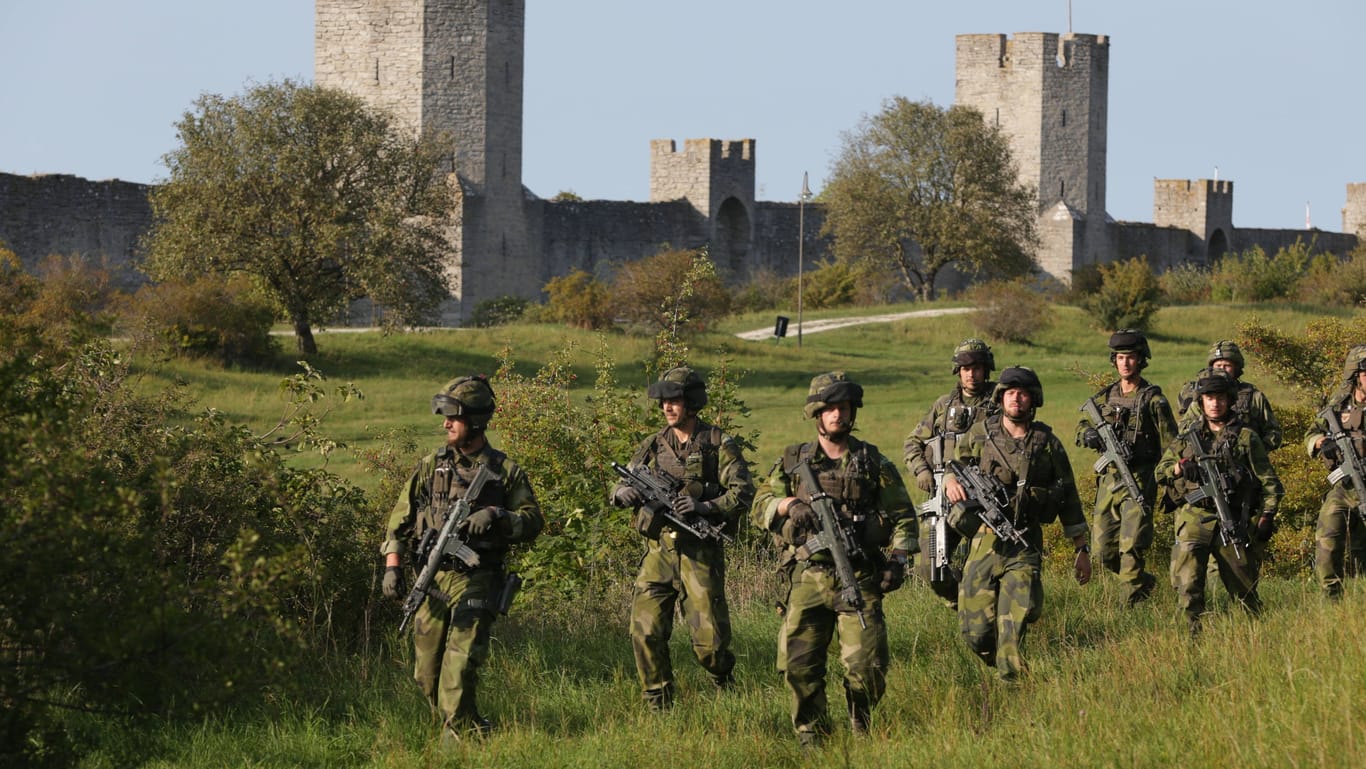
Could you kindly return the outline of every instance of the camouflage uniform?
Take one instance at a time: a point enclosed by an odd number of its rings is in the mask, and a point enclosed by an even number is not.
[[[481,451],[469,456],[447,446],[423,459],[402,490],[387,525],[382,552],[416,557],[416,548],[426,530],[443,526],[445,511],[463,495],[481,466],[487,466],[494,476],[471,503],[472,510],[492,506],[506,511],[501,528],[471,539],[468,544],[479,556],[479,564],[472,568],[456,560],[436,574],[433,592],[415,615],[414,633],[415,663],[414,678],[432,706],[452,729],[488,727],[478,712],[476,697],[478,671],[488,658],[491,627],[495,618],[495,609],[506,579],[505,562],[511,544],[533,542],[545,523],[526,473],[514,462],[486,443]]]
[[[657,708],[670,706],[673,697],[674,679],[669,647],[676,605],[689,628],[695,656],[719,688],[731,684],[735,659],[731,649],[731,622],[725,592],[725,566],[723,544],[704,541],[666,525],[654,536],[647,535],[647,548],[640,561],[631,609],[630,634],[638,674],[646,703]],[[643,441],[631,458],[630,465],[652,468],[684,482],[682,492],[707,503],[707,518],[733,535],[741,513],[749,507],[755,492],[748,465],[737,443],[718,428],[698,419],[687,442],[681,441],[670,426]],[[651,397],[684,397],[693,413],[706,405],[704,383],[693,370],[682,367],[668,371],[650,390]],[[637,530],[641,530],[641,511],[636,511]],[[613,498],[625,487],[620,482],[613,491]]]
[[[1013,680],[1028,669],[1020,651],[1028,625],[1040,617],[1044,598],[1041,577],[1043,535],[1042,526],[1058,519],[1066,537],[1073,539],[1087,534],[1088,529],[1065,448],[1048,425],[1033,420],[1025,437],[1017,439],[1006,433],[999,413],[970,429],[957,443],[954,459],[964,464],[976,465],[987,475],[998,479],[1010,492],[1014,526],[1027,538],[1028,548],[999,539],[985,524],[978,527],[972,539],[960,587],[958,610],[961,635],[971,650],[988,666],[994,666],[1003,680]],[[1005,370],[992,398],[998,403],[1004,390],[1021,385],[1006,376],[1017,369]],[[1042,388],[1030,372],[1037,395],[1032,399],[1035,408],[1042,405]]]
[[[1205,584],[1212,555],[1225,588],[1251,613],[1259,612],[1262,605],[1256,589],[1260,566],[1259,547],[1249,546],[1250,518],[1258,511],[1269,522],[1264,535],[1268,536],[1283,491],[1263,441],[1254,430],[1243,425],[1235,413],[1216,434],[1203,418],[1168,446],[1156,469],[1156,476],[1177,506],[1174,515],[1175,537],[1171,561],[1171,580],[1192,633],[1199,633],[1206,603]],[[1197,432],[1202,443],[1234,487],[1228,502],[1238,520],[1234,545],[1221,543],[1218,520],[1212,499],[1189,502],[1187,496],[1200,486],[1190,473],[1200,473],[1188,461],[1196,456],[1192,434]],[[1226,378],[1220,375],[1211,375],[1196,386],[1203,389],[1208,381]],[[1232,392],[1232,381],[1212,387],[1226,387]],[[1179,465],[1185,468],[1180,476],[1175,473]]]
[[[966,393],[961,382],[950,392],[938,398],[926,415],[904,441],[904,460],[911,478],[918,478],[923,472],[935,477],[942,477],[944,461],[952,457],[958,437],[975,424],[979,423],[997,409],[991,398],[995,383],[987,380],[976,395]],[[930,580],[932,532],[928,531],[921,539],[921,559],[915,571],[950,608],[957,608],[958,582],[951,568],[947,580]],[[970,339],[961,343],[955,350],[953,374],[957,375],[961,367],[978,362],[986,364],[988,373],[994,369],[994,358],[988,346],[980,340]],[[951,527],[945,527],[945,549],[952,561],[962,537]],[[936,487],[929,494],[941,493]]]
[[[1136,391],[1127,395],[1122,393],[1120,381],[1113,383],[1092,396],[1104,420],[1112,426],[1119,439],[1129,450],[1128,466],[1144,497],[1146,505],[1141,506],[1133,499],[1117,468],[1111,462],[1098,474],[1095,506],[1091,522],[1093,557],[1098,557],[1105,569],[1117,575],[1126,588],[1126,601],[1132,605],[1148,598],[1157,580],[1145,567],[1145,555],[1153,540],[1153,504],[1158,497],[1154,470],[1163,450],[1178,434],[1170,405],[1159,387],[1140,377]],[[1137,332],[1125,329],[1118,332],[1111,338],[1112,362],[1116,352],[1134,352],[1142,357],[1144,367],[1150,357],[1147,341]],[[1087,443],[1088,432],[1096,427],[1084,414],[1077,425],[1076,445],[1104,451],[1102,446]]]
[[[1336,599],[1342,596],[1347,542],[1350,538],[1353,560],[1359,570],[1366,561],[1366,528],[1358,511],[1361,492],[1353,487],[1350,479],[1345,473],[1332,484],[1321,506],[1315,528],[1315,571],[1326,596]],[[1349,438],[1358,457],[1366,457],[1366,402],[1356,400],[1355,393],[1359,372],[1366,369],[1366,345],[1349,351],[1343,370],[1344,386],[1331,396],[1326,407],[1337,412],[1339,424]],[[1322,457],[1331,471],[1339,468],[1346,458],[1334,447],[1326,457],[1324,450],[1331,441],[1327,420],[1320,415],[1307,435],[1305,445],[1310,457]],[[1324,446],[1316,446],[1322,439]]]
[[[849,436],[844,454],[837,459],[828,458],[816,441],[788,446],[756,493],[751,514],[754,525],[772,534],[780,549],[779,567],[789,583],[786,599],[779,607],[784,617],[778,643],[777,666],[792,694],[791,719],[801,742],[811,744],[830,731],[827,708],[826,683],[828,648],[835,635],[839,638],[846,702],[853,729],[866,731],[872,711],[885,692],[889,653],[882,601],[888,563],[883,551],[889,544],[894,551],[909,553],[918,549],[917,524],[905,486],[895,466],[875,446]],[[800,462],[810,462],[814,477],[843,519],[851,520],[862,550],[850,554],[864,605],[862,626],[852,607],[842,600],[831,557],[827,552],[810,553],[806,547],[809,532],[800,531],[778,512],[780,501],[791,496],[810,503],[814,489],[804,488],[796,472]],[[808,417],[820,414],[812,402],[808,401]],[[835,372],[817,378],[812,390],[823,377],[844,376]],[[861,387],[854,402],[861,405]]]
[[[1241,380],[1245,359],[1237,345],[1233,341],[1222,340],[1212,347],[1207,358],[1207,366],[1212,366],[1217,360],[1229,360],[1234,364],[1236,372],[1234,379],[1237,387],[1231,409],[1243,424],[1255,431],[1268,451],[1273,451],[1280,447],[1283,441],[1283,431],[1266,396],[1255,386]],[[1196,393],[1197,380],[1209,372],[1208,367],[1194,379],[1184,384],[1178,395],[1178,432],[1184,432],[1204,417]]]

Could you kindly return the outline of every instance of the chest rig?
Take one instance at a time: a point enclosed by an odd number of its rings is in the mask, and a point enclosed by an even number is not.
[[[1049,504],[1049,493],[1060,481],[1052,476],[1052,463],[1046,459],[1052,429],[1040,422],[1032,422],[1028,433],[1022,438],[1014,438],[1003,430],[1000,416],[992,416],[984,424],[986,440],[983,442],[979,466],[984,473],[997,479],[1009,492],[1017,526],[1026,525],[1032,522],[1049,523],[1057,513]]]
[[[1131,450],[1131,461],[1136,464],[1151,464],[1156,462],[1162,449],[1156,428],[1148,417],[1148,407],[1150,399],[1161,392],[1159,388],[1144,381],[1134,393],[1123,396],[1118,382],[1096,394],[1095,398],[1103,418],[1114,427],[1119,437]]]
[[[859,540],[869,552],[883,546],[891,539],[891,526],[884,512],[878,509],[881,489],[881,455],[874,445],[852,440],[845,459],[837,460],[826,457],[816,458],[816,443],[807,443],[790,446],[785,450],[782,461],[784,472],[792,481],[791,495],[809,502],[812,496],[812,490],[804,488],[795,470],[801,462],[810,462],[812,471],[820,490],[829,496],[839,516],[853,526]]]
[[[722,431],[714,426],[700,425],[682,450],[675,450],[667,437],[671,428],[666,428],[655,435],[644,461],[665,473],[684,482],[683,492],[705,501],[721,496],[722,492],[719,481],[719,451],[722,438]]]
[[[974,425],[997,412],[996,404],[986,395],[970,399],[959,385],[953,393],[936,422],[932,427],[935,438],[942,441],[935,467],[942,470],[943,459],[953,457],[958,439]],[[984,390],[989,393],[993,383],[985,383]]]
[[[1246,457],[1238,438],[1245,424],[1236,414],[1218,433],[1214,433],[1203,421],[1192,427],[1190,432],[1199,431],[1202,442],[1227,480],[1230,490],[1228,502],[1239,512],[1244,523],[1252,510],[1258,506],[1262,491],[1258,481],[1245,463]],[[1195,490],[1200,484],[1191,481],[1184,476],[1177,478],[1173,488],[1183,496]],[[1181,459],[1197,458],[1193,443],[1188,434],[1183,434]],[[1214,508],[1213,501],[1206,499],[1194,504],[1197,508],[1210,510]]]
[[[415,535],[420,539],[428,528],[440,529],[445,524],[445,515],[456,501],[463,498],[479,469],[479,463],[474,461],[462,463],[457,459],[458,453],[449,447],[445,447],[437,452],[435,465],[430,485],[429,503],[419,511]],[[469,500],[472,511],[487,506],[503,506],[505,499],[505,487],[503,477],[503,466],[507,455],[489,447],[486,451],[485,460],[493,477],[486,480],[476,499]]]
[[[1355,403],[1350,393],[1346,398],[1335,405],[1341,427],[1348,435],[1358,456],[1366,456],[1366,433],[1363,429],[1366,418],[1366,404]]]

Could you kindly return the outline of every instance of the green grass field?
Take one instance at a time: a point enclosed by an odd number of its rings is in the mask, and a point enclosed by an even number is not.
[[[441,749],[424,703],[408,676],[410,651],[392,637],[389,612],[376,614],[370,653],[335,661],[315,701],[293,701],[263,690],[258,705],[208,721],[110,723],[95,717],[75,717],[102,747],[84,760],[87,767],[144,766],[211,767],[595,767],[694,766],[745,769],[770,766],[949,767],[1349,767],[1366,747],[1366,591],[1352,581],[1341,604],[1323,602],[1310,579],[1264,581],[1265,614],[1255,621],[1230,606],[1221,586],[1210,585],[1214,614],[1200,640],[1188,640],[1170,588],[1162,584],[1153,601],[1126,612],[1118,585],[1107,574],[1081,589],[1059,572],[1046,572],[1044,617],[1031,630],[1024,649],[1033,674],[1013,688],[996,682],[958,639],[956,617],[914,582],[886,600],[893,659],[888,690],[868,739],[851,739],[843,726],[820,752],[801,753],[787,723],[787,693],[773,670],[777,627],[773,565],[740,548],[732,559],[730,581],[739,686],[717,695],[691,657],[684,627],[675,631],[673,650],[682,693],[678,707],[661,715],[641,707],[625,628],[632,564],[620,564],[620,578],[605,597],[554,605],[524,603],[496,627],[494,656],[482,679],[480,703],[501,728],[493,739]],[[842,368],[867,388],[859,433],[900,463],[902,439],[935,398],[953,384],[948,361],[955,342],[975,333],[962,315],[804,335],[804,344],[737,341],[731,333],[773,324],[771,315],[732,319],[693,343],[694,363],[706,373],[725,354],[745,373],[740,390],[760,436],[753,463],[766,470],[786,443],[809,438],[813,429],[800,415],[809,379],[817,372]],[[509,346],[527,374],[568,340],[584,346],[579,380],[591,384],[594,335],[545,327],[519,326],[489,330],[439,331],[405,335],[333,334],[319,336],[320,355],[310,362],[334,380],[355,382],[367,396],[330,416],[324,431],[362,449],[379,430],[420,429],[433,448],[442,438],[426,406],[431,394],[450,377],[472,371],[493,372],[498,349]],[[1092,389],[1085,375],[1109,372],[1105,333],[1090,329],[1078,311],[1059,306],[1055,325],[1029,345],[994,344],[998,367],[1029,364],[1042,375],[1046,403],[1039,414],[1071,445],[1077,405]],[[1154,357],[1146,375],[1172,393],[1201,366],[1209,345],[1252,316],[1292,332],[1316,316],[1309,308],[1220,307],[1163,308],[1150,335]],[[282,406],[275,387],[291,366],[264,373],[223,372],[180,362],[145,379],[148,388],[180,378],[200,401],[259,431],[274,422]],[[623,381],[646,385],[639,363],[648,352],[648,341],[613,335],[609,340]],[[1276,401],[1290,396],[1252,362],[1246,375]],[[374,484],[343,451],[329,465],[365,487]],[[831,710],[842,707],[837,660],[832,655]],[[1090,466],[1079,450],[1072,456],[1079,475]],[[1164,563],[1167,543],[1158,542],[1151,554]]]

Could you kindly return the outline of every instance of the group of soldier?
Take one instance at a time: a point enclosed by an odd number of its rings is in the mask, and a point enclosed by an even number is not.
[[[838,638],[849,728],[864,734],[886,687],[889,652],[883,597],[902,586],[919,550],[918,575],[957,615],[961,634],[971,652],[1007,682],[1027,672],[1021,642],[1042,608],[1043,526],[1056,520],[1074,548],[1073,577],[1084,586],[1092,577],[1092,555],[1121,582],[1128,607],[1148,600],[1158,582],[1144,557],[1154,541],[1153,507],[1165,504],[1175,523],[1169,576],[1192,635],[1200,632],[1207,574],[1216,571],[1231,596],[1251,614],[1259,612],[1258,572],[1283,491],[1267,453],[1281,445],[1281,431],[1265,395],[1242,379],[1244,356],[1232,341],[1214,344],[1204,369],[1180,390],[1176,412],[1159,387],[1141,376],[1152,354],[1144,334],[1127,328],[1111,335],[1108,348],[1117,379],[1088,399],[1076,431],[1076,445],[1097,451],[1095,511],[1084,513],[1067,453],[1057,433],[1034,417],[1045,401],[1042,383],[1030,367],[1007,367],[994,382],[995,358],[986,342],[968,338],[953,351],[954,388],[935,402],[904,443],[905,467],[929,500],[916,509],[895,463],[853,433],[865,390],[841,371],[815,376],[802,411],[815,425],[814,439],[788,446],[757,486],[738,442],[698,416],[708,402],[704,378],[686,366],[667,371],[648,390],[666,425],[641,443],[607,499],[628,510],[646,545],[633,587],[629,635],[646,706],[666,710],[676,697],[669,645],[676,613],[687,623],[695,656],[719,690],[732,686],[735,661],[725,589],[725,545],[744,516],[773,538],[782,582],[777,666],[791,695],[791,722],[802,745],[818,745],[832,730],[826,694],[828,648]],[[407,556],[440,559],[436,575],[414,612],[415,678],[451,738],[492,729],[477,707],[475,690],[506,581],[508,547],[533,541],[545,522],[525,472],[484,437],[495,399],[487,379],[464,376],[431,399],[447,433],[447,444],[421,462],[398,497],[383,543],[385,596],[403,599]],[[1349,352],[1341,386],[1307,439],[1306,450],[1335,466],[1362,455],[1366,404],[1366,345]],[[1316,525],[1316,572],[1329,598],[1341,596],[1345,542],[1365,543],[1358,488],[1338,471]],[[430,553],[430,539],[454,501],[471,495],[458,529],[462,551]],[[493,481],[469,489],[480,468],[492,471]]]

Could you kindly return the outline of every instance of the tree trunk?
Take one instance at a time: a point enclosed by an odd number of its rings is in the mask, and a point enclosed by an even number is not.
[[[305,355],[315,355],[317,351],[316,343],[307,316],[301,313],[295,313],[293,320],[293,324],[296,337],[296,348],[299,353]]]

